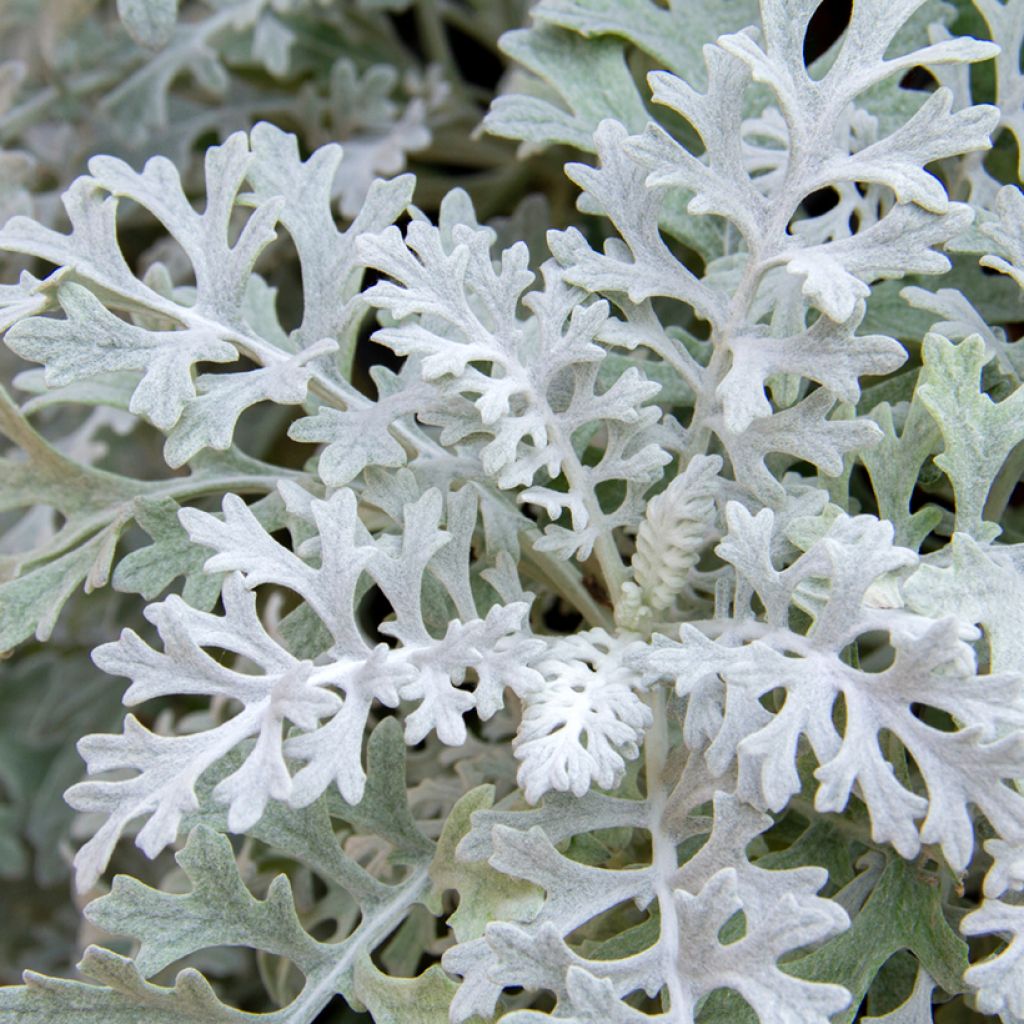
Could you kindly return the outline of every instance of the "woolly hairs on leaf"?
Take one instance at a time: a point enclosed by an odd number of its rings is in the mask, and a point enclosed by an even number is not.
[[[11,9],[0,48],[0,893],[0,1017],[16,1021],[309,1023],[367,1012],[376,1024],[713,1024],[931,1021],[934,1007],[1024,1021],[1024,684],[1021,357],[1024,205],[1011,142],[1022,135],[1024,0],[855,0],[826,39],[818,0],[466,0],[184,0]],[[82,912],[65,896],[72,873]]]

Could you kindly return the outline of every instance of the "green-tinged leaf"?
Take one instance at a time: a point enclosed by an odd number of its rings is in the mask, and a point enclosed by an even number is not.
[[[796,976],[808,979],[833,981],[846,987],[853,995],[849,1010],[834,1019],[836,1023],[852,1021],[859,1005],[879,970],[893,954],[901,950],[909,950],[939,987],[950,993],[963,992],[963,974],[968,965],[966,944],[944,916],[940,891],[934,880],[921,878],[913,865],[893,858],[889,863],[848,931],[830,941],[818,950],[786,965],[786,970]]]
[[[24,358],[45,364],[47,385],[61,386],[110,372],[143,371],[129,405],[130,411],[146,417],[161,430],[169,430],[178,420],[187,403],[196,399],[192,367],[199,362],[231,363],[237,356],[235,348],[208,329],[196,328],[155,332],[129,323],[110,312],[87,288],[70,282],[61,286],[58,295],[65,318],[33,317],[20,321],[6,334],[9,347]]]
[[[444,891],[451,889],[459,894],[459,905],[447,921],[459,943],[479,938],[490,921],[510,920],[525,921],[532,919],[543,904],[543,895],[537,886],[498,871],[485,861],[466,861],[457,859],[456,848],[463,837],[470,832],[472,812],[489,809],[493,805],[494,791],[492,786],[483,785],[467,793],[455,804],[446,821],[429,873],[434,884],[433,897],[438,904]]]
[[[136,500],[133,506],[134,518],[154,542],[130,552],[119,561],[112,578],[114,588],[121,591],[140,594],[148,601],[156,600],[180,575],[185,577],[182,595],[185,601],[194,607],[206,610],[212,609],[220,593],[225,573],[205,571],[204,566],[210,556],[210,551],[191,542],[179,519],[180,505],[171,498],[145,497]],[[248,506],[256,518],[269,532],[281,528],[285,522],[284,507],[275,491]],[[211,473],[210,490],[216,489],[216,476]],[[231,485],[231,480],[222,478],[225,489]],[[272,478],[267,478],[268,490],[273,484]]]
[[[1024,439],[1024,389],[1019,389],[998,404],[980,390],[981,370],[991,357],[980,337],[972,336],[955,345],[939,335],[933,334],[926,337],[924,345],[924,366],[917,392],[942,434],[944,450],[934,461],[950,478],[956,498],[956,529],[983,541],[993,540],[1001,531],[997,524],[983,521],[985,502],[993,481],[1013,448]]]
[[[327,797],[323,796],[305,808],[292,808],[278,800],[270,803],[258,823],[249,831],[250,835],[278,853],[308,867],[326,881],[343,889],[361,905],[386,902],[388,889],[344,852],[327,809]],[[201,825],[219,831],[227,831],[226,809],[212,796],[216,786],[238,768],[244,759],[245,749],[234,752],[204,775],[197,786],[199,810],[184,819],[186,827]]]
[[[329,806],[332,814],[352,824],[356,829],[382,836],[394,845],[399,859],[414,864],[433,854],[434,845],[418,827],[408,807],[405,761],[406,748],[399,723],[395,718],[387,717],[375,728],[367,743],[367,779],[363,799],[356,805],[349,805],[340,800],[333,788],[329,795]]]
[[[966,533],[955,533],[950,544],[951,563],[944,567],[924,563],[905,584],[904,590],[912,607],[917,611],[935,617],[954,616],[970,624],[983,626],[989,645],[991,672],[1024,672],[1024,634],[1020,622],[1020,610],[1024,605],[1024,580],[1020,545],[981,545]]]
[[[69,852],[73,813],[63,799],[64,790],[81,777],[82,765],[74,744],[86,731],[113,727],[121,718],[120,689],[84,659],[85,645],[60,652],[54,646],[18,655],[0,668],[0,791],[5,796],[0,806],[5,821],[0,831],[19,854],[0,858],[0,877],[28,876],[40,890],[59,888],[69,875]]]
[[[449,1005],[459,986],[437,965],[431,967],[418,976],[411,978],[390,977],[378,970],[368,956],[359,960],[355,968],[353,993],[370,1013],[374,1024],[449,1024]]]
[[[44,642],[50,636],[63,606],[75,591],[84,585],[87,591],[103,586],[108,579],[115,545],[124,525],[116,522],[74,549],[38,566],[30,566],[17,578],[0,584],[0,652],[8,651],[32,635]]]
[[[818,865],[827,869],[830,884],[838,889],[845,885],[855,877],[847,838],[829,820],[819,820],[812,823],[784,850],[770,852],[756,859],[758,867],[774,870],[783,870],[806,865]]]
[[[26,973],[25,986],[0,988],[0,1017],[23,1024],[139,1024],[143,1020],[148,1024],[251,1024],[267,1017],[242,1012],[226,1006],[220,1001],[205,978],[195,970],[187,969],[178,974],[173,988],[153,985],[145,981],[131,960],[103,949],[89,947],[79,969],[96,985]]]
[[[0,432],[18,446],[22,459],[0,458],[3,489],[0,493],[0,512],[46,505],[57,510],[66,518],[61,528],[40,530],[27,542],[35,546],[0,556],[0,652],[9,650],[33,634],[40,640],[48,638],[66,600],[82,584],[87,592],[106,585],[119,537],[130,520],[133,499],[149,485],[76,463],[59,452],[34,429],[0,385]]]
[[[298,921],[288,878],[280,874],[272,881],[264,899],[255,899],[240,876],[234,850],[226,837],[204,826],[197,826],[176,858],[191,882],[191,891],[185,894],[164,893],[123,874],[115,878],[110,893],[89,905],[85,914],[90,921],[113,934],[131,936],[141,943],[134,962],[143,977],[150,977],[177,960],[203,948],[221,945],[239,945],[290,958],[305,974],[322,966],[330,957],[329,951],[309,935]]]
[[[154,48],[162,47],[172,37],[178,14],[178,0],[118,0],[117,5],[118,14],[129,33],[141,45]]]
[[[135,519],[152,539],[154,543],[135,549],[119,561],[111,581],[116,590],[139,594],[149,601],[156,599],[181,575],[185,575],[184,599],[195,607],[207,610],[213,607],[220,592],[222,574],[206,573],[202,569],[210,552],[191,543],[186,532],[179,522],[177,514],[180,506],[170,498],[156,499],[143,498],[135,503]]]
[[[923,400],[914,398],[903,422],[901,433],[897,434],[892,409],[886,401],[872,409],[870,415],[882,430],[884,436],[877,445],[858,454],[869,475],[876,498],[880,517],[889,520],[895,527],[895,542],[917,551],[925,538],[941,521],[941,509],[930,505],[910,512],[911,502],[921,470],[927,460],[941,445],[939,431],[932,417],[923,405]]]
[[[113,504],[130,500],[145,487],[133,480],[77,463],[60,452],[31,425],[4,388],[0,386],[0,433],[20,449],[23,459],[17,461],[7,458],[0,461],[3,473],[3,489],[0,493],[0,511],[27,507],[36,504],[48,504],[62,512],[68,518],[78,515],[84,519],[101,512]]]
[[[518,139],[535,149],[554,144],[567,144],[584,151],[594,151],[593,133],[603,118],[612,117],[634,130],[640,130],[647,119],[643,104],[625,60],[623,43],[612,39],[586,41],[571,33],[552,26],[508,33],[502,40],[502,48],[507,55],[525,66],[551,87],[544,95],[512,94],[496,98],[484,122],[489,132],[504,137]]]
[[[714,4],[694,4],[681,0],[672,0],[667,4],[660,4],[653,0],[542,0],[533,9],[532,16],[541,22],[573,30],[586,38],[608,35],[622,38],[649,54],[657,66],[692,75],[693,84],[700,88],[704,83],[701,48],[723,34],[757,22],[757,9],[752,0],[728,0]]]

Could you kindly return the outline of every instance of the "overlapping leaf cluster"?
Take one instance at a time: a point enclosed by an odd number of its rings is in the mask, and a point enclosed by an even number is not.
[[[10,170],[0,243],[10,275],[0,291],[8,383],[0,392],[0,650],[11,651],[0,748],[0,886],[37,883],[36,922],[12,914],[2,966],[33,968],[0,994],[0,1018],[22,1021],[344,1021],[367,1009],[375,1022],[781,1022],[966,1020],[971,1011],[1024,1022],[1024,705],[1021,358],[1024,204],[1010,151],[1021,135],[1023,3],[1018,0],[854,0],[845,19],[813,0],[540,0],[536,4],[368,0],[340,4],[123,0],[116,9],[16,21],[19,56],[0,73],[2,156]],[[488,95],[466,63],[507,29],[499,46],[510,63],[477,133]],[[567,156],[575,150],[546,202],[526,193]],[[75,138],[74,158],[46,167],[58,131]],[[70,861],[85,923],[61,900]],[[443,165],[475,169],[454,189]]]

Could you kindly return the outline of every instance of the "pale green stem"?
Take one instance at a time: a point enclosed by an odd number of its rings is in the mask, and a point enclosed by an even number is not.
[[[450,46],[437,0],[416,0],[416,23],[428,60],[441,66],[450,85],[454,88],[461,86],[462,80]]]
[[[645,768],[655,894],[658,902],[660,917],[659,951],[664,958],[666,985],[670,1006],[664,1020],[673,1024],[685,1024],[692,1020],[692,1002],[683,987],[675,967],[679,959],[680,928],[671,880],[678,870],[678,858],[675,841],[662,823],[668,806],[669,789],[666,771],[670,749],[665,689],[658,685],[647,697],[654,719],[644,745]]]
[[[335,994],[351,990],[351,976],[358,959],[374,948],[404,920],[413,906],[424,898],[430,886],[429,864],[422,864],[405,881],[393,887],[394,893],[386,903],[367,912],[359,926],[344,942],[342,953],[321,972],[311,972],[304,987],[295,1000],[275,1013],[267,1015],[264,1019],[268,1024],[310,1024],[329,1003]]]

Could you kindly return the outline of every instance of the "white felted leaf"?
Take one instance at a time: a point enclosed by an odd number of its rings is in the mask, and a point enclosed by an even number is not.
[[[697,563],[715,519],[715,486],[722,463],[717,456],[695,456],[683,472],[673,479],[668,487],[648,502],[647,510],[638,530],[632,564],[638,600],[653,611],[667,611],[686,585],[689,573]]]
[[[163,653],[152,649],[131,630],[95,652],[98,665],[133,680],[124,698],[129,705],[177,693],[236,701],[242,709],[221,724],[183,737],[155,735],[129,716],[123,737],[90,736],[81,747],[92,774],[127,767],[139,773],[130,779],[83,782],[68,793],[77,808],[107,813],[108,819],[78,854],[79,885],[87,889],[101,872],[121,832],[134,818],[149,816],[136,841],[150,857],[174,840],[183,814],[196,807],[195,784],[205,771],[250,738],[256,740],[239,768],[216,786],[214,797],[228,806],[228,828],[243,832],[257,823],[270,799],[308,806],[333,782],[350,804],[361,800],[366,779],[361,760],[362,737],[373,702],[392,707],[409,700],[419,705],[405,719],[405,740],[413,745],[435,730],[444,743],[461,744],[467,736],[462,716],[473,707],[485,719],[499,710],[506,685],[521,690],[537,678],[530,666],[544,646],[525,631],[526,602],[492,606],[486,617],[451,622],[445,636],[434,638],[426,628],[420,603],[424,575],[433,558],[452,538],[440,528],[441,494],[432,490],[404,508],[404,534],[397,550],[386,536],[374,540],[357,517],[354,494],[341,490],[328,501],[311,500],[310,511],[319,539],[320,565],[312,565],[273,539],[238,497],[225,498],[223,519],[189,508],[180,517],[193,540],[217,552],[205,563],[208,571],[230,573],[224,588],[224,617],[197,611],[174,596],[146,611],[163,640]],[[268,633],[256,613],[254,588],[268,582],[284,587],[301,596],[327,629],[333,643],[313,661],[296,658]],[[356,595],[364,572],[381,588],[396,614],[383,628],[400,642],[395,649],[368,641],[356,619]],[[466,564],[436,568],[459,595],[458,571],[469,572]],[[231,652],[240,662],[239,669],[223,666],[205,647]],[[460,688],[470,669],[476,674],[475,692]],[[243,670],[247,662],[260,667],[258,675]],[[295,775],[285,756],[302,763]],[[286,739],[286,722],[299,730]],[[470,532],[475,509],[467,504]]]
[[[45,364],[47,385],[55,387],[117,371],[140,371],[129,408],[169,434],[164,455],[170,466],[179,467],[204,448],[227,449],[239,415],[250,406],[268,400],[282,405],[303,404],[311,382],[336,392],[342,385],[335,361],[325,357],[341,349],[337,361],[348,370],[357,331],[366,307],[357,292],[363,271],[356,257],[354,240],[363,231],[378,230],[395,219],[408,202],[412,183],[406,178],[372,189],[359,216],[345,233],[336,229],[331,212],[331,186],[341,158],[338,147],[324,146],[305,162],[300,161],[295,138],[265,123],[207,150],[204,212],[195,211],[171,162],[154,156],[139,173],[114,157],[93,158],[90,176],[78,179],[63,198],[72,229],[66,236],[22,216],[5,225],[0,245],[11,251],[38,256],[73,274],[76,283],[60,284],[57,294],[65,317],[29,316],[8,331],[8,345],[24,357]],[[156,217],[184,254],[196,284],[190,302],[179,292],[158,288],[156,278],[138,279],[117,246],[117,208],[122,198],[136,202]],[[253,316],[254,263],[277,234],[278,224],[290,234],[303,264],[304,319],[288,339]],[[258,368],[196,378],[194,368],[200,362],[234,363],[245,356]],[[232,227],[244,206],[251,209],[235,238]]]
[[[651,833],[652,861],[625,869],[584,865],[559,853],[554,844],[566,836],[620,819],[616,801],[594,804],[582,822],[540,818],[542,812],[503,816],[513,827],[500,822],[496,812],[480,812],[459,851],[469,860],[487,854],[491,867],[544,888],[547,898],[539,913],[527,924],[491,923],[480,938],[458,944],[444,955],[445,966],[465,979],[451,1006],[455,1021],[491,1013],[502,987],[516,985],[553,991],[558,999],[555,1019],[588,1020],[588,1012],[596,1006],[612,1020],[635,1024],[652,1018],[631,1011],[622,1001],[627,994],[640,989],[652,998],[662,994],[674,1019],[693,1023],[700,998],[722,987],[737,990],[765,1023],[795,1020],[823,1024],[848,1003],[848,994],[839,986],[806,982],[780,971],[774,961],[788,950],[824,939],[846,927],[847,917],[837,906],[814,895],[824,878],[819,868],[767,872],[745,861],[743,850],[770,819],[721,792],[714,800],[714,824],[695,826],[709,838],[697,854],[678,863],[676,842],[651,804],[640,826]],[[589,920],[627,900],[643,911],[658,908],[660,924],[647,945],[632,955],[590,959],[574,948],[570,935]],[[728,921],[742,909],[747,931],[737,942],[722,938]],[[552,1019],[546,1015],[525,1013],[512,1016],[522,1022]],[[686,952],[700,948],[699,960]]]
[[[1013,1022],[1024,1018],[1024,946],[1021,941],[1024,928],[1024,910],[1021,906],[994,899],[986,899],[979,908],[965,917],[962,923],[962,930],[967,936],[989,935],[994,934],[1009,941],[1007,946],[995,955],[972,965],[965,975],[965,981],[975,995],[978,1010],[987,1014],[999,1014],[1003,1021]]]
[[[1024,436],[1024,427],[1019,410],[1024,402],[1024,391],[1018,389],[998,404],[980,389],[981,370],[990,357],[980,336],[972,335],[955,346],[938,334],[926,337],[924,348],[925,365],[918,391],[921,401],[933,417],[943,437],[944,449],[934,461],[948,476],[955,492],[957,509],[956,528],[983,541],[992,540],[1000,531],[998,526],[983,519],[985,501],[994,479],[1011,451]]]
[[[738,763],[740,792],[757,804],[779,810],[801,787],[795,764],[799,741],[804,736],[818,759],[816,808],[835,812],[845,807],[854,785],[869,811],[875,840],[892,843],[903,856],[913,856],[922,841],[939,843],[949,863],[963,867],[970,861],[975,841],[970,805],[981,807],[998,832],[1013,840],[1020,834],[1021,795],[1001,782],[1020,773],[1024,750],[1018,730],[1024,714],[1015,674],[976,676],[973,652],[959,638],[955,621],[897,617],[873,607],[867,591],[879,578],[917,563],[913,553],[891,546],[892,527],[869,517],[837,518],[824,536],[788,568],[778,571],[770,559],[771,514],[767,509],[754,518],[737,505],[729,505],[730,532],[717,549],[764,606],[765,628],[747,645],[708,640],[696,627],[682,626],[679,644],[660,637],[655,647],[634,656],[647,675],[674,677],[680,695],[691,695],[687,714],[702,715],[713,724],[706,756],[716,772]],[[896,655],[892,666],[875,673],[843,663],[839,655],[856,637],[884,628]],[[883,730],[898,739],[913,758],[924,786],[920,792],[897,774],[879,742]],[[926,724],[913,713],[918,704],[946,711],[960,728],[950,733]],[[787,623],[793,603],[813,618],[805,636],[792,633]],[[759,698],[777,687],[786,692],[786,699],[774,714],[764,709]],[[832,715],[840,693],[846,709],[841,731]],[[703,684],[717,676],[725,681],[725,694]]]
[[[645,728],[651,723],[651,712],[634,690],[639,678],[621,662],[621,645],[601,629],[553,642],[534,665],[539,678],[520,693],[524,704],[523,717],[513,746],[520,764],[518,780],[528,801],[534,803],[548,790],[568,791],[581,797],[594,785],[610,790],[621,779],[626,759],[636,758]]]
[[[441,441],[451,443],[477,433],[493,438],[479,451],[483,468],[501,488],[526,487],[518,499],[542,506],[553,520],[568,510],[572,529],[550,526],[541,547],[568,557],[577,551],[586,558],[598,537],[639,517],[641,493],[658,475],[668,456],[657,444],[653,426],[658,411],[644,403],[659,390],[635,368],[626,369],[610,386],[599,389],[596,383],[605,351],[595,340],[608,318],[604,303],[582,304],[580,291],[569,286],[552,260],[543,265],[544,289],[522,295],[534,277],[527,269],[528,252],[522,244],[505,251],[496,265],[491,259],[492,231],[456,224],[448,244],[441,231],[415,219],[403,239],[397,229],[360,240],[362,259],[394,280],[377,284],[366,293],[369,301],[403,322],[376,332],[375,339],[402,355],[417,356],[422,377],[447,398],[447,409],[427,410],[421,418],[444,428]],[[584,464],[574,442],[575,434],[600,427],[608,432],[603,454],[597,465]],[[625,481],[627,495],[615,511],[606,514],[596,496],[597,486],[610,481]],[[547,480],[562,473],[570,483],[567,492],[545,486]],[[519,302],[531,312],[528,319],[519,318]],[[482,361],[491,367],[486,376],[474,366]]]

